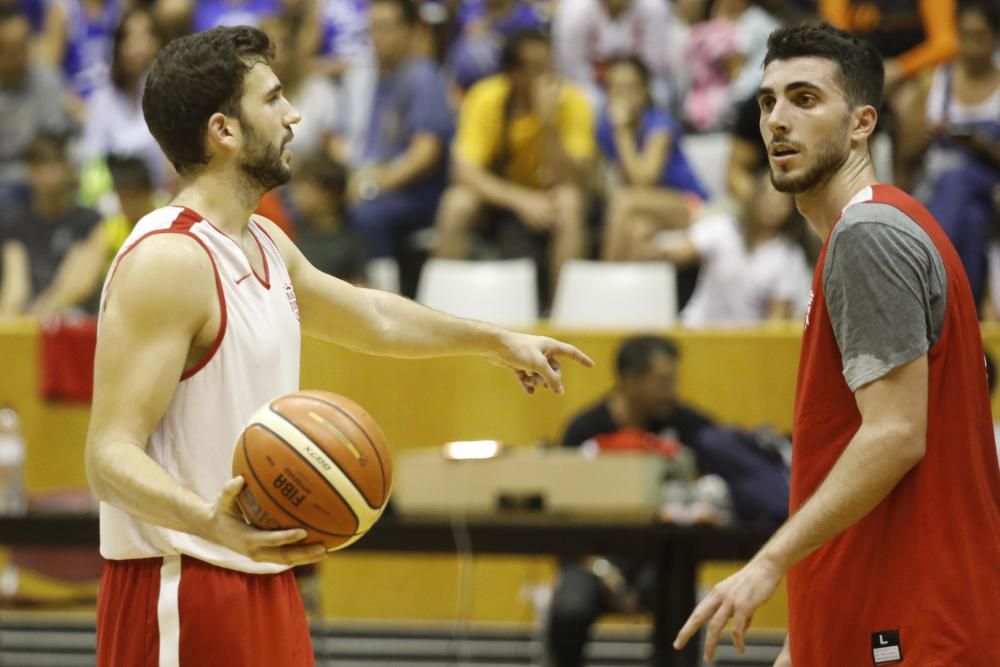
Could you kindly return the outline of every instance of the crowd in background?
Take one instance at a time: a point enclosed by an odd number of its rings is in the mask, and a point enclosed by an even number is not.
[[[914,0],[413,0],[0,0],[0,316],[96,310],[97,293],[111,259],[139,217],[169,201],[177,177],[145,125],[142,109],[143,80],[158,50],[172,38],[222,25],[250,24],[265,31],[277,47],[272,67],[303,118],[295,130],[293,181],[264,197],[259,212],[281,225],[318,267],[357,284],[377,284],[380,267],[419,264],[426,256],[466,259],[529,256],[537,260],[545,302],[568,260],[669,261],[678,266],[682,323],[692,327],[799,317],[807,305],[816,240],[788,197],[770,185],[755,96],[768,34],[783,22],[821,18],[873,41],[886,59],[886,101],[879,127],[892,143],[892,181],[914,193],[942,223],[963,258],[984,318],[1000,318],[1000,223],[1000,70],[997,57],[1000,17],[996,1]],[[729,135],[723,191],[711,192],[693,168],[683,137],[704,132]],[[414,283],[403,279],[402,291],[412,294]]]

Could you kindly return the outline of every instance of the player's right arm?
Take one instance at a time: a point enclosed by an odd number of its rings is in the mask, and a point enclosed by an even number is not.
[[[235,498],[243,484],[240,478],[229,482],[214,502],[204,499],[177,481],[145,452],[149,437],[170,402],[185,367],[198,359],[197,348],[208,346],[218,330],[219,310],[213,266],[206,252],[191,238],[174,234],[162,234],[148,238],[121,259],[108,293],[100,325],[95,362],[94,392],[85,458],[88,480],[97,498],[152,524],[197,535],[257,560],[297,565],[318,560],[326,554],[322,546],[285,546],[305,538],[304,530],[262,531],[247,526],[238,516]]]

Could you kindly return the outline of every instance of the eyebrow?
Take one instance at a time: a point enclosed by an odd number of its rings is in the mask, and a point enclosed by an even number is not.
[[[800,89],[806,88],[821,91],[820,87],[813,83],[806,81],[795,81],[786,85],[784,89],[785,94],[789,94]],[[757,90],[756,97],[759,98],[764,95],[774,95],[774,90],[769,87],[762,87]]]
[[[264,95],[265,98],[269,98],[276,93],[280,93],[283,89],[283,85],[279,82],[271,87]]]

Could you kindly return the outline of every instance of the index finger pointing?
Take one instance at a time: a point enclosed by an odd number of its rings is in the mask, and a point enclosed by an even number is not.
[[[679,632],[672,646],[677,650],[682,649],[697,632],[704,623],[714,614],[719,605],[710,595],[702,601],[695,609]]]
[[[592,359],[577,348],[571,345],[556,340],[556,345],[550,354],[566,356],[576,361],[585,367],[589,368],[595,365]]]

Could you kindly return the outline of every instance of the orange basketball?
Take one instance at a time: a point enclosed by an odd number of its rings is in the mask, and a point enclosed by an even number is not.
[[[233,462],[233,474],[243,476],[247,483],[237,498],[244,515],[255,526],[265,529],[303,528],[308,532],[307,543],[321,542],[330,550],[344,548],[364,535],[383,512],[390,494],[392,481],[392,462],[382,432],[368,413],[354,402],[340,395],[321,391],[299,391],[279,398],[260,408],[249,421],[237,442]]]

